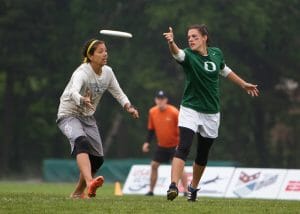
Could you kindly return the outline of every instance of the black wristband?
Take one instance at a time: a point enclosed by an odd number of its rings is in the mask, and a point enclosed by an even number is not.
[[[151,142],[153,139],[155,135],[155,131],[153,130],[148,130],[148,134],[147,137],[146,142],[151,143]]]

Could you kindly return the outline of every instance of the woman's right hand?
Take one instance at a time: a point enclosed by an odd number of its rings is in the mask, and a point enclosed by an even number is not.
[[[163,33],[163,34],[168,42],[169,43],[173,43],[174,41],[174,36],[172,27],[169,27],[169,32]]]
[[[81,97],[82,101],[83,104],[88,108],[94,111],[95,111],[95,108],[92,103],[92,95],[90,91],[91,90],[87,90],[85,96],[83,96]]]

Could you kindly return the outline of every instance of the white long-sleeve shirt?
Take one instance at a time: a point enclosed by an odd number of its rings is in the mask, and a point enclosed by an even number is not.
[[[106,65],[102,67],[102,73],[99,75],[96,74],[89,63],[83,63],[75,70],[62,95],[60,98],[60,103],[58,111],[58,118],[71,115],[76,116],[89,116],[94,115],[95,111],[85,106],[81,101],[81,97],[86,95],[88,90],[92,95],[92,104],[96,110],[96,108],[104,92],[108,90],[117,101],[124,107],[125,103],[131,103],[120,87],[118,82],[110,66],[106,66]]]

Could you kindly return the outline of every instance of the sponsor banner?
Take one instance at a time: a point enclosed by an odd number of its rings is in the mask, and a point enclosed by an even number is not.
[[[130,171],[123,188],[123,193],[126,194],[146,194],[149,190],[150,174],[151,170],[150,169],[150,165],[133,165]],[[161,165],[158,170],[158,177],[154,192],[155,195],[166,195],[167,190],[170,183],[171,167],[168,165]]]
[[[200,191],[198,192],[198,196],[219,197],[224,197],[235,169],[234,167],[207,167],[199,184],[198,188],[200,188]],[[190,184],[192,179],[192,167],[186,167],[185,169],[186,175],[187,173],[188,184]],[[183,191],[183,188],[180,182],[179,187],[179,189]]]
[[[283,169],[274,169],[252,168],[236,168],[235,172],[232,178],[230,185],[226,194],[226,197],[252,198],[276,199],[278,195],[281,185],[286,175],[287,170]]]
[[[287,174],[283,183],[281,186],[280,191],[278,198],[279,199],[296,200],[300,200],[300,170],[288,170]]]
[[[224,197],[235,168],[233,167],[207,167],[203,176],[200,182],[199,187],[201,186],[201,190],[199,192],[198,196],[220,197]],[[150,169],[150,165],[134,165],[131,169],[124,185],[123,192],[125,194],[145,194],[149,191]],[[171,166],[167,165],[160,165],[158,173],[158,178],[157,183],[154,190],[154,195],[166,195],[170,182]],[[192,168],[193,167],[189,166],[184,168],[187,175],[188,185],[192,179]],[[181,182],[178,184],[179,192],[183,193],[184,189]]]

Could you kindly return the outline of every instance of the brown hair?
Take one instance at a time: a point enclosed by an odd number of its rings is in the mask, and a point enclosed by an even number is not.
[[[204,24],[195,24],[193,25],[192,25],[188,27],[188,31],[192,29],[194,29],[198,30],[201,35],[204,36],[206,35],[207,37],[207,42],[205,43],[209,44],[211,42],[210,39],[208,29],[206,25]]]
[[[87,41],[84,45],[82,51],[83,58],[83,62],[90,62],[90,58],[89,60],[88,55],[93,55],[96,49],[99,44],[105,44],[105,42],[101,40],[93,39],[91,39]]]

